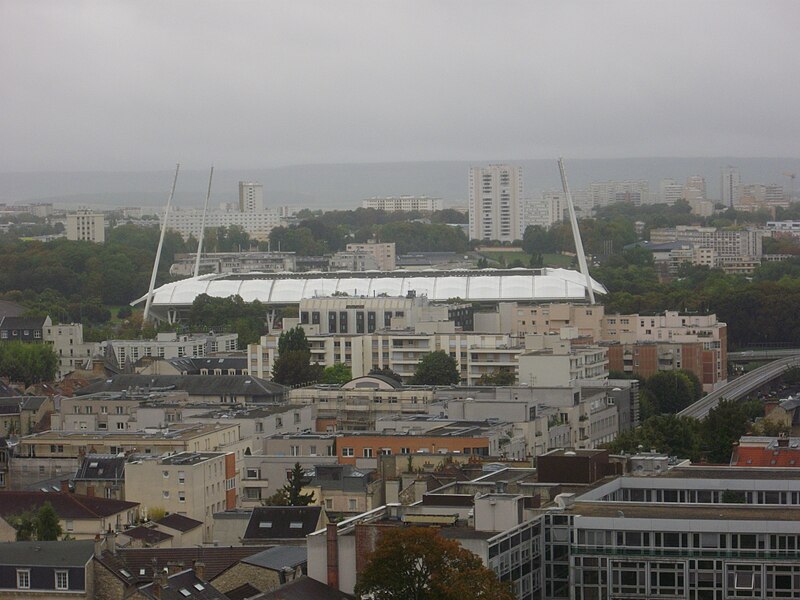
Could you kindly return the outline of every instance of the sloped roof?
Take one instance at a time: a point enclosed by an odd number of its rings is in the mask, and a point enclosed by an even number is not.
[[[252,598],[249,600],[352,600],[356,597],[344,593],[332,587],[306,576],[303,576],[292,581],[269,592],[266,592]]]
[[[229,600],[247,600],[257,596],[260,594],[260,590],[259,590],[248,583],[245,583],[238,587],[228,591],[225,594]]]
[[[0,320],[0,329],[7,330],[22,330],[26,329],[31,330],[38,329],[42,329],[48,317],[33,317],[11,316],[6,316]]]
[[[122,374],[106,379],[100,380],[76,391],[76,396],[80,396],[105,392],[119,392],[135,388],[145,389],[152,388],[183,390],[192,395],[217,396],[224,394],[232,394],[246,396],[282,397],[287,393],[288,388],[272,382],[249,375],[155,375]]]
[[[203,522],[190,518],[184,515],[174,513],[164,517],[157,521],[158,524],[182,532],[187,532],[203,525]]]
[[[0,300],[0,321],[5,317],[17,317],[22,315],[27,309],[23,306],[13,302],[5,300]]]
[[[317,528],[322,509],[320,506],[293,507],[287,506],[280,507],[258,507],[254,508],[243,537],[248,540],[269,539],[303,539],[309,534],[314,532]]]
[[[40,566],[63,567],[83,567],[94,556],[94,540],[82,540],[80,541],[52,541],[14,542],[0,543],[0,566]]]
[[[125,457],[113,455],[89,455],[84,458],[75,475],[74,480],[124,480],[125,462]]]
[[[158,594],[155,592],[153,583],[141,587],[138,591],[146,597],[162,600],[228,600],[226,596],[212,585],[199,579],[192,570],[186,570],[168,577],[166,587],[162,588]]]
[[[307,548],[302,546],[275,546],[241,560],[241,562],[252,565],[276,571],[281,571],[285,568],[295,568],[307,562]]]
[[[781,447],[777,448],[741,447],[737,447],[734,451],[734,455],[731,464],[736,466],[751,467],[796,467],[800,466],[800,448]]]
[[[205,575],[208,580],[212,580],[223,571],[244,558],[264,550],[267,546],[215,546],[211,547],[151,548],[119,548],[114,560],[109,564],[114,564],[118,573],[119,564],[124,564],[127,571],[139,582],[152,580],[154,560],[158,568],[166,567],[168,563],[178,564],[185,568],[191,568],[195,561],[201,561],[205,566]],[[104,559],[108,553],[104,551],[103,555]],[[143,574],[139,573],[144,570]]]
[[[9,415],[11,411],[18,412],[21,410],[38,410],[45,401],[50,399],[46,396],[26,396],[17,395],[6,397],[0,397],[0,413]]]
[[[148,544],[158,544],[175,536],[171,535],[150,527],[140,526],[123,531],[121,534]]]
[[[137,507],[140,503],[97,497],[93,497],[61,492],[21,491],[1,491],[0,496],[0,516],[4,517],[37,510],[48,501],[61,519],[93,519],[112,516],[124,511]]]

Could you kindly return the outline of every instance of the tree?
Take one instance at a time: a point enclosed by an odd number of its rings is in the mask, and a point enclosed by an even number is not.
[[[434,352],[426,354],[419,362],[410,383],[417,385],[446,385],[457,384],[461,381],[457,361],[442,349]]]
[[[744,403],[730,400],[722,399],[716,407],[711,409],[702,423],[702,448],[708,460],[713,463],[729,464],[733,445],[747,432],[751,421],[751,416],[748,405]]]
[[[478,385],[489,386],[510,386],[515,384],[516,378],[514,372],[506,369],[502,369],[491,373],[485,373],[478,378],[477,383]]]
[[[264,505],[269,506],[307,506],[316,500],[313,492],[306,494],[302,493],[302,488],[309,483],[310,479],[304,473],[301,465],[297,462],[287,476],[287,483],[273,495],[264,500]]]
[[[299,326],[297,326],[281,333],[278,342],[278,350],[279,354],[291,351],[297,351],[308,352],[311,350],[303,328]]]
[[[16,541],[56,541],[63,533],[58,516],[50,502],[45,502],[35,513],[27,512],[9,518],[9,523],[17,530],[16,535]]]
[[[43,381],[53,381],[60,361],[49,344],[37,344],[14,341],[0,344],[0,373],[13,381],[23,381],[26,386]]]
[[[337,363],[328,367],[323,370],[319,381],[324,384],[344,384],[352,379],[352,372],[350,367],[342,363]]]
[[[323,369],[318,363],[311,365],[310,360],[311,357],[310,352],[295,350],[282,353],[275,359],[272,372],[273,380],[277,383],[289,386],[298,386],[316,382],[320,379]]]
[[[382,376],[387,377],[396,381],[398,384],[403,384],[402,377],[390,368],[388,367],[384,367],[382,368],[373,368],[369,373],[369,375],[378,375]]]
[[[369,595],[376,600],[511,600],[515,597],[509,582],[500,582],[493,571],[484,565],[476,555],[462,547],[458,542],[441,537],[436,528],[414,527],[392,527],[382,529],[375,548],[364,570],[360,573],[355,588],[355,597]]]
[[[683,370],[674,371],[660,371],[645,379],[642,386],[642,405],[644,418],[655,415],[667,413],[674,414],[685,408],[697,400],[701,394],[702,386],[695,375]]]

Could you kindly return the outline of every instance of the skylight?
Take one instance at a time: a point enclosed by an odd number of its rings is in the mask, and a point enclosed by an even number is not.
[[[99,464],[98,462],[91,462],[89,465],[90,468],[97,468]]]
[[[205,588],[204,587],[201,583],[195,583],[194,586],[195,589],[199,591],[201,591]]]
[[[182,588],[178,591],[185,597],[187,597],[191,596],[191,592],[187,589],[186,588]]]
[[[262,528],[271,528],[272,526],[272,522],[268,521],[263,521],[259,523],[259,527]]]
[[[289,527],[293,529],[302,528],[302,522],[291,522]]]
[[[124,569],[120,569],[120,573],[127,578],[128,578],[132,577],[131,573]]]

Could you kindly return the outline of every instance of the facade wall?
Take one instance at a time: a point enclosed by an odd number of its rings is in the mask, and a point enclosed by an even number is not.
[[[522,238],[522,179],[521,170],[518,166],[498,165],[491,165],[487,167],[473,167],[469,174],[469,231],[470,239],[505,241],[509,242]]]
[[[226,593],[245,584],[249,584],[257,589],[261,592],[267,592],[275,589],[281,585],[280,575],[275,571],[240,562],[224,571],[214,579],[211,582],[214,587],[221,592]],[[292,580],[297,575],[296,571],[289,574],[288,580]]]
[[[355,464],[357,459],[364,458],[375,458],[383,454],[399,455],[404,454],[414,454],[418,452],[441,453],[454,453],[489,455],[489,438],[458,437],[413,435],[391,436],[353,436],[343,435],[338,437],[336,447],[338,459],[341,464]]]
[[[88,211],[79,211],[79,212],[67,215],[66,218],[65,230],[67,239],[75,241],[87,241],[97,243],[104,243],[105,239],[105,219],[103,214],[96,213],[92,213]]]

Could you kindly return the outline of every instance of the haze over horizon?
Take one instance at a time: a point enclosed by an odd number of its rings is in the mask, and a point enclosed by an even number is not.
[[[5,0],[0,3],[0,73],[4,86],[0,109],[8,118],[0,119],[0,172],[162,172],[180,161],[186,170],[205,169],[213,162],[220,170],[291,169],[295,166],[483,161],[488,157],[615,159],[633,157],[799,157],[800,122],[790,99],[800,96],[800,80],[795,76],[800,45],[795,26],[800,20],[800,4],[788,0],[691,2],[571,1],[480,3],[442,2],[213,2],[39,1]]]

